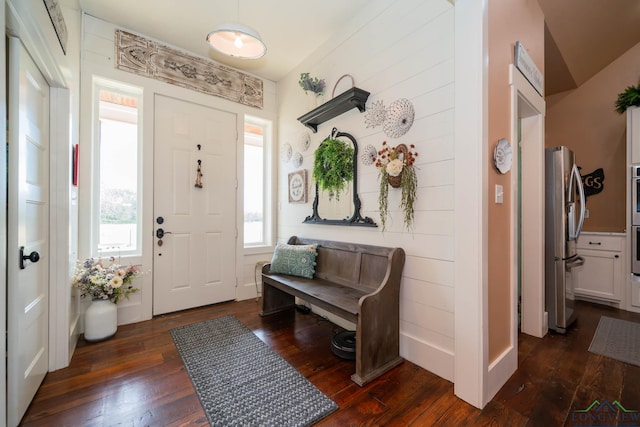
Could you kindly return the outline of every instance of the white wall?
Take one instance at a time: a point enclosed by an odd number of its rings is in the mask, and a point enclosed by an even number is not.
[[[390,215],[385,232],[375,228],[302,224],[303,219],[312,212],[313,192],[310,184],[309,202],[305,204],[289,204],[287,194],[287,174],[296,169],[289,163],[283,163],[278,155],[278,241],[286,241],[291,235],[405,248],[407,257],[403,273],[400,304],[401,330],[401,356],[449,380],[453,380],[454,362],[454,64],[454,7],[446,0],[374,0],[336,35],[314,52],[278,84],[279,134],[278,147],[290,142],[296,151],[300,135],[306,128],[296,120],[309,109],[306,96],[298,84],[300,73],[304,71],[327,81],[327,101],[335,84],[344,73],[353,76],[356,86],[371,92],[367,105],[381,99],[386,106],[397,99],[408,98],[415,108],[415,120],[412,128],[399,139],[388,139],[381,127],[366,128],[363,114],[354,109],[321,125],[317,133],[312,135],[312,147],[304,153],[303,168],[311,174],[314,150],[333,128],[352,134],[357,140],[360,148],[372,143],[379,150],[384,139],[393,146],[399,143],[414,144],[419,154],[417,165],[419,185],[415,210],[414,232],[403,230],[398,190],[390,190],[389,207]],[[365,166],[360,163],[358,181],[363,216],[369,216],[379,224],[378,205],[378,170],[372,166]]]
[[[243,136],[243,125],[244,115],[275,121],[276,113],[276,84],[263,79],[264,109],[253,108],[218,97],[208,95],[115,69],[114,56],[114,34],[116,26],[88,15],[83,15],[82,78],[81,87],[85,95],[82,99],[80,181],[80,228],[82,232],[79,243],[80,259],[90,256],[89,250],[91,166],[91,107],[92,77],[96,76],[143,88],[142,114],[143,132],[143,237],[142,256],[128,258],[122,262],[142,264],[142,270],[149,273],[140,278],[136,284],[142,291],[118,304],[118,324],[135,322],[151,318],[152,304],[153,215],[153,131],[154,127],[153,102],[156,93],[238,114],[239,137],[237,150],[238,168],[237,219],[238,233],[236,276],[239,284],[248,283],[237,288],[238,300],[255,296],[255,286],[252,279],[254,260],[265,259],[260,250],[247,251],[243,250],[242,176]],[[271,247],[264,249],[270,259]]]

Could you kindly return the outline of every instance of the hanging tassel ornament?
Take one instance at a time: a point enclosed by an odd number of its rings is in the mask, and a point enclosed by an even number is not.
[[[198,160],[197,163],[198,163],[196,176],[195,187],[199,188],[203,188],[202,177],[203,175],[201,171],[201,160]]]

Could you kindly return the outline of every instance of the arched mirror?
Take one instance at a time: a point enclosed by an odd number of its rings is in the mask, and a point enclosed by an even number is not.
[[[356,139],[348,133],[340,132],[333,128],[331,135],[324,140],[316,152],[317,157],[318,151],[327,148],[329,144],[339,141],[345,142],[348,151],[351,155],[350,161],[343,164],[351,166],[343,175],[348,177],[339,184],[339,191],[329,191],[321,189],[316,181],[315,186],[315,196],[312,215],[305,218],[304,223],[377,227],[376,223],[369,217],[363,218],[360,213],[361,203],[357,191],[357,171],[358,147]],[[327,162],[327,167],[331,166]]]

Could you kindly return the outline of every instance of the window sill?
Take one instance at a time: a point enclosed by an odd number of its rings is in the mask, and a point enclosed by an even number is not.
[[[245,256],[257,255],[268,254],[272,254],[274,251],[275,246],[271,245],[261,245],[259,246],[247,246],[243,248],[243,252]]]

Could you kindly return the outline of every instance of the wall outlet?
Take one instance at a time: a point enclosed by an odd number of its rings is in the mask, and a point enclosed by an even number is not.
[[[589,210],[587,209],[585,209],[585,216],[584,214],[585,219],[588,218],[589,218]]]

